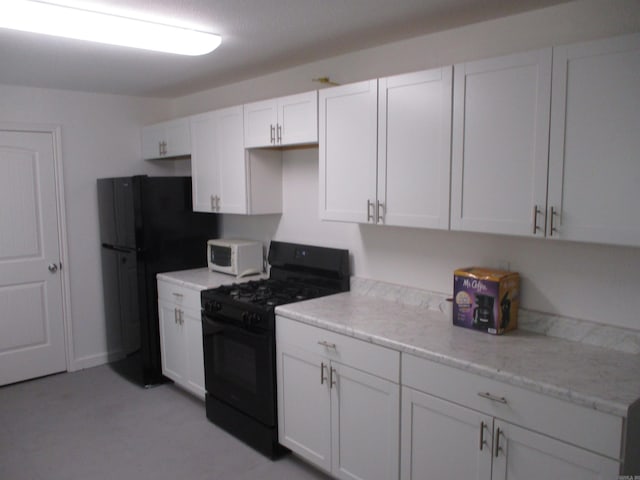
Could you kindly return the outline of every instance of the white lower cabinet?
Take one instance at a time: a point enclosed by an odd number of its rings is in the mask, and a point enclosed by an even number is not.
[[[280,443],[315,465],[340,479],[381,480],[397,479],[399,474],[399,353],[278,316],[277,321],[277,370],[279,438]]]
[[[401,479],[406,480],[456,478],[469,478],[481,480],[542,480],[547,479],[580,480],[603,480],[617,478],[620,471],[619,455],[622,421],[616,417],[593,411],[591,419],[588,409],[571,405],[560,400],[529,394],[521,389],[463,372],[459,370],[403,354],[403,382],[431,392],[421,391],[409,386],[402,387]],[[553,422],[554,427],[546,427],[545,422]],[[557,437],[556,430],[561,432],[562,440]]]
[[[205,397],[204,374],[204,365],[202,341],[202,328],[200,314],[200,291],[174,285],[158,279],[158,306],[160,333],[162,368],[163,374],[178,385],[202,399]]]
[[[404,386],[402,392],[401,480],[448,479],[491,479],[491,469],[492,421],[491,417]]]

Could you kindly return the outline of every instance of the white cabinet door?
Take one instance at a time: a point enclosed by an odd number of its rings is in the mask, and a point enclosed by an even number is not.
[[[529,236],[544,236],[544,211],[546,202],[551,74],[551,48],[537,51],[454,65],[454,107],[452,165],[451,229]],[[537,216],[533,209],[541,211]],[[534,232],[536,223],[539,228]]]
[[[247,148],[273,146],[276,142],[276,129],[278,121],[277,114],[278,111],[276,98],[271,100],[262,101],[244,105],[244,146]]]
[[[328,472],[331,472],[331,404],[329,392],[329,362],[320,356],[279,341],[277,347],[278,432],[279,442],[306,460]]]
[[[640,35],[635,35],[554,48],[553,73],[553,99],[551,117],[551,138],[549,168],[549,205],[547,235],[551,238],[640,246],[640,160]],[[551,207],[556,212],[551,229]]]
[[[382,206],[378,212],[378,223],[402,226],[445,229],[449,229],[449,219],[452,88],[452,66],[421,72],[379,79],[378,124],[378,180],[377,197]]]
[[[183,156],[191,154],[190,145],[190,137],[189,122],[187,118],[182,118],[171,121],[165,123],[165,152],[164,156],[169,157]]]
[[[142,153],[144,159],[152,159],[185,156],[191,154],[190,143],[189,118],[181,118],[145,127],[142,130]]]
[[[324,220],[333,220],[366,223],[374,216],[371,205],[375,206],[376,192],[377,136],[377,79],[354,84],[321,90],[319,94],[319,184],[320,218]]]
[[[142,132],[142,155],[144,159],[152,159],[159,158],[163,156],[164,147],[163,143],[164,139],[164,124],[157,124],[159,125],[154,125],[143,127]]]
[[[182,309],[182,318],[185,337],[186,363],[187,361],[186,370],[185,387],[201,399],[205,399],[204,368],[202,327],[200,312],[197,307],[200,305],[193,305],[194,309]]]
[[[194,211],[207,212],[215,211],[216,205],[215,199],[221,195],[220,180],[220,158],[217,151],[217,120],[216,111],[194,116],[190,118],[191,140],[191,147],[192,191]]]
[[[162,369],[163,374],[177,383],[184,384],[187,370],[186,359],[184,330],[179,322],[179,317],[178,308],[173,304],[159,299],[158,305],[159,309],[160,339],[161,343]]]
[[[493,480],[534,480],[541,479],[586,480],[605,480],[618,478],[620,464],[616,461],[590,452],[502,421],[496,420],[494,424],[494,437]],[[495,452],[496,445],[498,449],[496,456]]]
[[[356,369],[337,363],[331,362],[329,379],[330,383],[335,382],[331,387],[332,472],[338,478],[346,480],[388,480],[397,479],[399,475],[399,385]]]
[[[300,94],[288,96],[278,99],[278,128],[276,130],[276,137],[278,144],[283,145],[309,144],[318,142],[318,95],[317,90]]]
[[[215,140],[217,148],[216,150],[219,164],[219,173],[220,177],[219,184],[220,192],[217,212],[243,214],[247,213],[247,166],[244,146],[243,125],[243,110],[241,106],[238,106],[216,111],[217,122]]]
[[[305,93],[267,100],[244,105],[244,144],[246,148],[294,145],[299,144],[318,143],[318,103],[317,90]]]
[[[402,390],[401,480],[446,479],[490,480],[491,476],[492,452],[492,417],[477,412],[417,391],[404,386]]]

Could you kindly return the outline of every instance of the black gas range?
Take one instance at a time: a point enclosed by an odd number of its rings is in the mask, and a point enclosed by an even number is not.
[[[272,241],[269,250],[270,277],[206,290],[201,293],[207,418],[268,456],[275,457],[285,450],[278,443],[277,427],[275,333],[275,306],[324,296],[349,290],[349,255],[347,250]]]

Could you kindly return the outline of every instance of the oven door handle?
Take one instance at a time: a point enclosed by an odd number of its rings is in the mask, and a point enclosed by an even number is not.
[[[250,330],[234,325],[216,321],[210,317],[203,315],[202,317],[203,331],[203,335],[220,335],[226,330],[232,330],[236,332],[239,332],[243,335],[257,339],[259,338],[263,338],[268,335],[268,332],[260,333],[251,332]]]

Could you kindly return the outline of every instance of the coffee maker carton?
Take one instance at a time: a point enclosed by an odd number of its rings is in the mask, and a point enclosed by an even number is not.
[[[519,274],[515,272],[479,267],[470,267],[454,271],[453,323],[458,326],[475,329],[489,333],[499,335],[516,328],[519,303]]]

